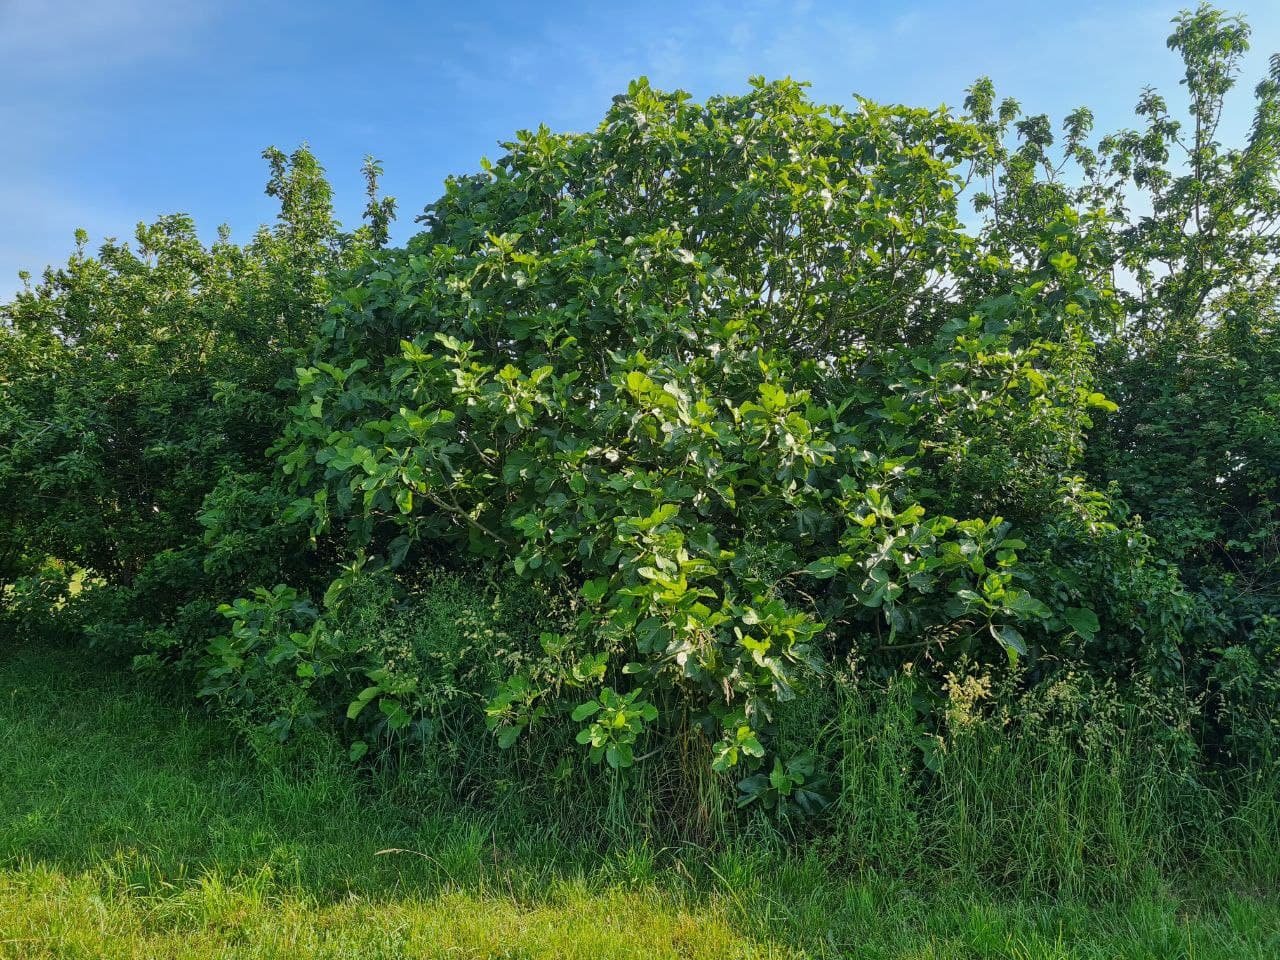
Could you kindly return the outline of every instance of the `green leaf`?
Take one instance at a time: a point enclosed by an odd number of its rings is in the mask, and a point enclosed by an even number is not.
[[[1048,259],[1050,263],[1059,274],[1066,274],[1074,270],[1078,263],[1078,259],[1075,255],[1068,251],[1062,251]]]
[[[829,579],[837,574],[848,565],[852,558],[847,555],[842,555],[835,557],[824,557],[809,564],[805,569],[808,574],[819,579]]]
[[[411,722],[411,718],[400,703],[391,699],[382,699],[379,704],[379,708],[386,718],[388,727],[393,731],[401,730]]]
[[[1086,640],[1092,640],[1101,627],[1097,616],[1091,609],[1074,607],[1064,610],[1063,617],[1074,631]]]
[[[1009,591],[1009,596],[1005,599],[1004,607],[1022,619],[1044,619],[1051,615],[1049,608],[1041,601],[1024,592],[1018,591]]]
[[[1119,409],[1118,405],[1114,402],[1105,397],[1102,393],[1094,392],[1088,395],[1087,402],[1090,407],[1099,408],[1113,413]]]
[[[1027,647],[1023,636],[1017,629],[1010,625],[993,626],[991,630],[992,634],[1010,655],[1011,660],[1016,660],[1016,656],[1025,656],[1027,652]]]
[[[347,712],[347,718],[350,720],[355,720],[365,708],[383,689],[379,686],[373,685],[363,689],[349,706]]]
[[[497,741],[500,748],[505,750],[511,748],[516,742],[520,736],[521,730],[520,726],[509,725],[499,729],[497,736]]]
[[[596,603],[603,599],[607,592],[609,581],[605,578],[597,578],[588,581],[582,585],[581,591],[585,599],[592,603]]]
[[[633,751],[631,745],[626,743],[618,743],[607,747],[605,756],[608,763],[612,768],[617,769],[630,767],[633,763]]]
[[[412,512],[413,506],[413,492],[411,488],[403,487],[396,493],[396,504],[402,514],[408,514]]]

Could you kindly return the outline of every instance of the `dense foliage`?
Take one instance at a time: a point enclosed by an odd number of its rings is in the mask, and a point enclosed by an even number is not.
[[[278,448],[295,499],[291,515],[309,519],[314,537],[338,536],[358,559],[328,592],[331,606],[372,556],[407,565],[421,543],[504,559],[513,571],[582,598],[574,623],[547,631],[534,664],[510,677],[489,705],[489,722],[505,743],[549,716],[570,714],[595,757],[626,767],[650,724],[673,736],[682,722],[708,728],[717,769],[760,756],[774,704],[794,697],[834,656],[912,644],[950,658],[1005,649],[1016,655],[1094,621],[1072,596],[1053,608],[1034,597],[1014,539],[1089,512],[1088,490],[1073,478],[1089,410],[1109,403],[1091,388],[1087,331],[1108,302],[1079,278],[1080,234],[1070,218],[1045,233],[1042,256],[1027,268],[991,256],[972,264],[973,244],[957,225],[954,163],[983,144],[968,126],[941,114],[867,107],[857,114],[811,106],[795,83],[758,84],[751,94],[700,105],[635,84],[593,136],[527,135],[484,177],[456,181],[427,215],[427,233],[373,259],[332,304],[311,366],[299,370],[301,400]],[[212,674],[234,686],[246,660],[270,650],[229,642]],[[395,711],[396,689],[364,692]]]
[[[852,690],[908,690],[911,762],[942,772],[959,708],[997,714],[1011,737],[1044,729],[1041,715],[1012,708],[1070,686],[1092,703],[1164,704],[1150,734],[1181,761],[1241,767],[1269,759],[1280,719],[1280,475],[1277,317],[1280,269],[1280,58],[1256,91],[1254,127],[1243,147],[1223,147],[1216,131],[1249,37],[1245,24],[1205,7],[1179,17],[1170,44],[1185,60],[1190,125],[1149,90],[1138,103],[1143,129],[1092,139],[1089,111],[1071,113],[1056,146],[1050,122],[976,82],[961,114],[872,104],[816,105],[799,83],[753,80],[747,93],[703,102],[633,82],[592,133],[520,132],[480,174],[451,179],[404,248],[385,247],[393,203],[379,199],[371,160],[366,227],[341,234],[314,158],[268,153],[282,220],[245,247],[200,244],[188,219],[167,218],[91,258],[82,251],[0,311],[0,573],[9,617],[25,626],[77,618],[154,669],[196,671],[201,692],[249,730],[338,732],[356,759],[394,757],[414,743],[461,796],[478,789],[458,767],[590,784],[592,763],[650,776],[675,803],[736,783],[741,804],[812,813],[849,789],[829,782],[859,746],[828,726]],[[1086,728],[1098,718],[1078,709],[1062,724]]]
[[[191,219],[177,214],[138,228],[134,246],[110,240],[92,257],[81,234],[70,262],[34,283],[24,276],[24,289],[0,314],[0,585],[19,599],[29,591],[57,596],[76,569],[99,582],[88,618],[98,639],[118,643],[171,642],[166,633],[176,620],[197,633],[216,625],[218,592],[246,586],[228,572],[243,572],[253,553],[244,530],[234,540],[206,544],[202,500],[217,487],[221,498],[251,514],[272,469],[263,453],[282,426],[293,358],[314,336],[315,315],[329,298],[329,275],[360,260],[389,201],[371,198],[371,225],[344,236],[333,219],[329,187],[314,157],[304,148],[289,156],[270,149],[268,193],[280,200],[279,222],[242,247],[230,242],[225,227],[211,246],[202,245]],[[269,540],[270,560],[253,575],[273,577],[290,558]],[[43,568],[42,578],[13,583],[32,568]],[[228,570],[219,557],[234,558],[240,568]],[[369,168],[371,191],[377,169]]]

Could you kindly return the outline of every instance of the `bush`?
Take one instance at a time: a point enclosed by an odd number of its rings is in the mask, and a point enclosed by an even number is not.
[[[1090,410],[1109,405],[1090,385],[1086,332],[1110,301],[1082,281],[1074,265],[1092,256],[1070,211],[1044,235],[1041,259],[1025,268],[989,256],[974,267],[951,193],[960,162],[983,147],[979,131],[944,114],[870,107],[855,114],[810,103],[796,84],[757,84],[749,95],[697,104],[635,84],[593,135],[524,135],[485,176],[454,181],[407,249],[384,251],[351,278],[331,308],[314,364],[299,370],[300,400],[277,448],[299,518],[349,556],[409,568],[424,549],[499,558],[513,573],[582,598],[574,628],[550,641],[567,653],[553,666],[514,671],[491,702],[490,720],[503,746],[549,716],[574,726],[591,759],[620,769],[688,730],[706,738],[711,766],[740,778],[773,768],[767,745],[774,712],[822,672],[824,660],[856,639],[870,657],[912,646],[938,656],[1016,657],[1043,643],[1053,648],[1085,612],[1051,608],[1027,591],[1019,550],[1073,508],[1081,483],[1071,472]],[[946,293],[922,283],[873,315],[846,301],[850,290],[889,292],[899,271],[886,263],[901,252],[913,273],[964,271],[965,283]],[[888,220],[923,224],[905,238]],[[995,299],[973,291],[999,283],[1007,292]]]
[[[199,515],[205,498],[221,485],[250,482],[272,468],[263,453],[283,424],[290,375],[300,352],[309,344],[330,291],[330,272],[357,263],[374,240],[369,228],[343,235],[332,217],[329,187],[314,156],[304,148],[287,157],[275,149],[265,152],[272,173],[266,191],[280,200],[279,221],[242,247],[230,242],[225,227],[211,246],[201,243],[191,218],[175,214],[138,227],[132,244],[109,240],[92,256],[80,231],[75,252],[63,268],[51,268],[0,309],[0,597],[6,585],[53,560],[87,570],[96,583],[95,637],[135,653],[155,639],[164,655],[181,653],[208,640],[208,614],[220,599],[254,584],[211,565],[206,577],[205,554],[239,549],[236,543],[206,545]],[[285,552],[278,538],[269,553],[277,573]],[[376,198],[371,207],[374,223],[390,211]],[[179,638],[173,634],[198,623],[201,629]],[[226,495],[209,506],[211,516],[226,503]],[[376,186],[376,169],[369,169],[371,193]]]

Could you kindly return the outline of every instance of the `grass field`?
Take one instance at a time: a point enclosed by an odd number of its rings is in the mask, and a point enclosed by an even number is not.
[[[1016,901],[960,889],[915,889],[898,883],[843,876],[818,848],[784,856],[744,848],[716,853],[636,847],[601,851],[558,847],[532,826],[422,809],[356,784],[336,759],[271,770],[237,747],[225,730],[197,712],[178,709],[126,671],[85,668],[79,654],[9,646],[0,665],[0,957],[168,958],[623,957],[1090,958],[1273,959],[1280,956],[1280,898],[1262,900],[1225,890],[1193,895],[1165,891],[1115,902]]]

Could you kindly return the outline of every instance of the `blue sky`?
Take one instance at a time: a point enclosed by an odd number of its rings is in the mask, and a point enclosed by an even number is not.
[[[511,132],[543,122],[556,129],[590,129],[629,79],[644,74],[658,87],[683,87],[696,95],[741,90],[750,74],[810,80],[820,100],[848,102],[851,94],[923,105],[960,104],[965,86],[980,74],[991,74],[1000,93],[1058,117],[1081,102],[1094,108],[1101,130],[1125,125],[1141,87],[1152,82],[1175,99],[1179,70],[1164,42],[1179,2],[819,2],[800,0],[488,3],[294,2],[227,0],[0,0],[0,297],[17,289],[16,271],[66,259],[76,226],[89,230],[94,245],[106,236],[128,237],[137,221],[168,212],[189,212],[210,238],[219,223],[228,223],[239,240],[273,215],[260,150],[309,142],[336,184],[339,217],[353,224],[363,203],[358,166],[367,152],[384,160],[386,189],[401,202],[396,239],[405,239],[419,210],[437,196],[447,173],[472,171]],[[1264,71],[1267,54],[1280,49],[1280,2],[1249,0],[1228,7],[1249,17],[1255,36],[1243,87],[1249,90]],[[1247,123],[1244,97],[1230,127],[1238,131]]]

